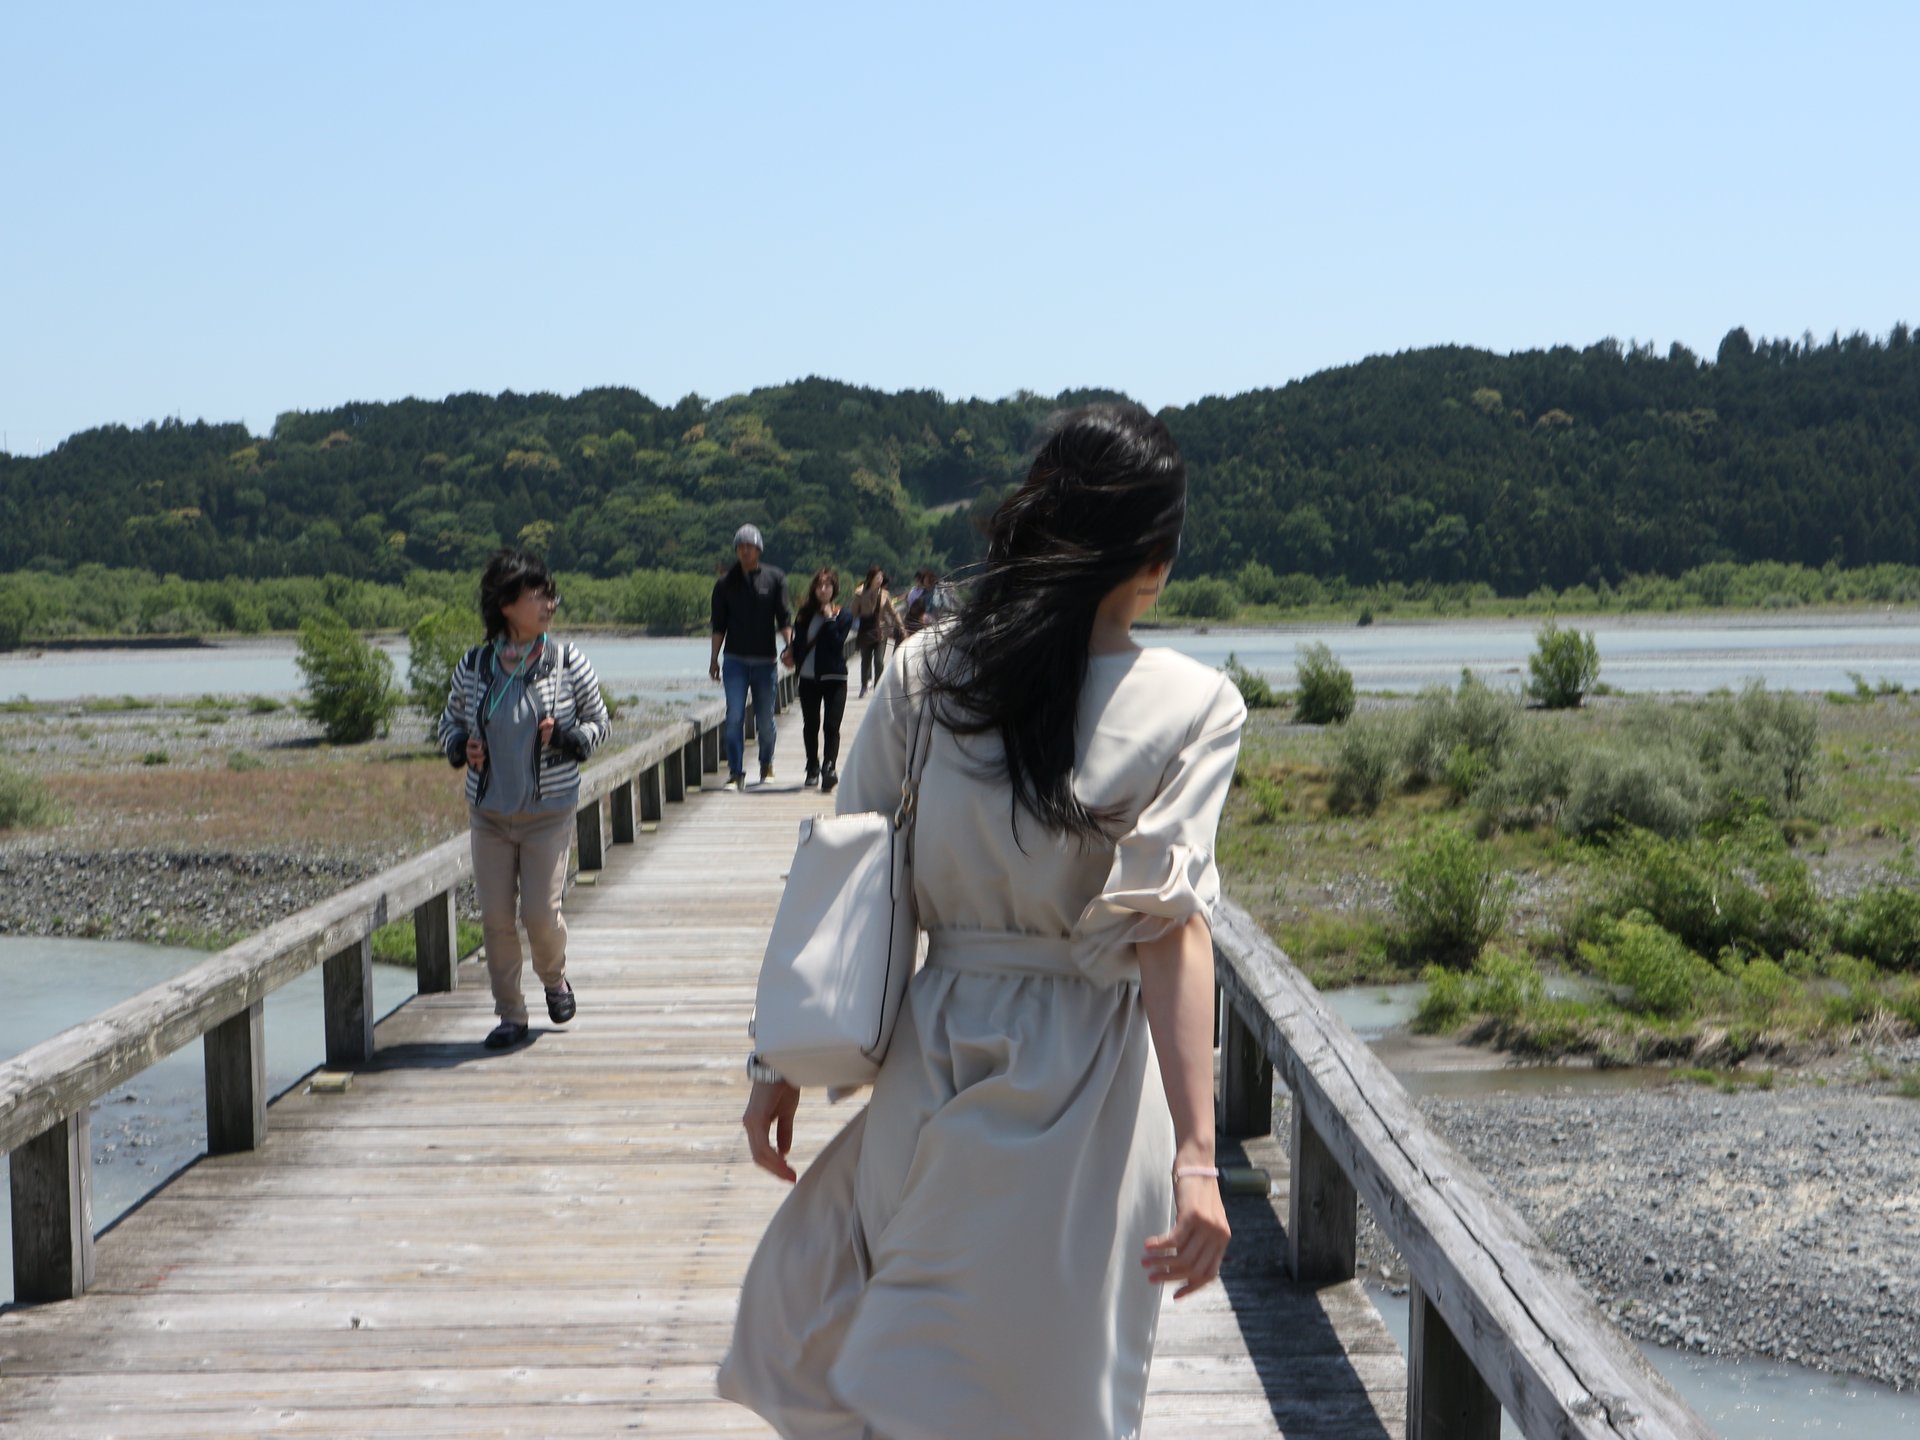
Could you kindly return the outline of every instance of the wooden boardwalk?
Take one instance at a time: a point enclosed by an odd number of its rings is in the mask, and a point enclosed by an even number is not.
[[[97,1281],[84,1297],[0,1314],[0,1434],[8,1437],[461,1436],[768,1435],[763,1423],[711,1394],[741,1274],[783,1187],[751,1166],[739,1124],[753,980],[799,820],[824,804],[799,786],[798,714],[783,715],[779,781],[744,795],[699,791],[569,897],[570,965],[581,1001],[578,1019],[501,1055],[478,1046],[493,1019],[483,971],[463,965],[457,992],[416,997],[378,1027],[378,1055],[337,1095],[298,1088],[271,1107],[267,1142],[256,1151],[201,1160],[128,1215],[99,1242]],[[1146,1426],[1148,1437],[1401,1437],[1405,1432],[1406,1364],[1363,1292],[1352,1282],[1313,1292],[1289,1283],[1283,1269],[1285,1198],[1232,1202],[1236,1241],[1223,1284],[1164,1312]],[[801,1111],[795,1158],[804,1164],[851,1112],[809,1096]],[[1278,1174],[1285,1151],[1267,1141],[1246,1149]]]

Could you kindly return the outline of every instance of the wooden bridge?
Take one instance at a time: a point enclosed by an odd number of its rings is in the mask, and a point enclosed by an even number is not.
[[[707,788],[719,772],[718,708],[667,728],[586,772],[579,823],[580,884],[567,900],[579,1019],[505,1053],[480,1048],[492,1012],[483,972],[455,959],[452,890],[471,872],[464,835],[299,914],[0,1066],[0,1152],[10,1152],[17,1304],[0,1314],[0,1434],[17,1437],[769,1435],[757,1418],[712,1397],[740,1277],[783,1187],[751,1166],[739,1124],[753,980],[799,820],[823,804],[793,778],[738,794]],[[1278,1198],[1233,1198],[1234,1247],[1222,1284],[1164,1311],[1146,1423],[1147,1436],[1492,1439],[1503,1405],[1529,1437],[1704,1437],[1709,1433],[1480,1178],[1423,1124],[1404,1094],[1245,915],[1229,905],[1219,921],[1224,1135],[1281,1178]],[[209,1153],[96,1238],[92,1228],[88,1108],[115,1085],[195,1038],[205,1042]],[[345,1089],[302,1085],[267,1105],[261,1004],[267,992],[314,965],[325,967],[328,1070],[351,1075]],[[1356,1198],[1367,1202],[1416,1278],[1410,1367],[1353,1278]],[[370,932],[412,914],[422,992],[375,1028],[370,1010]],[[801,1110],[796,1159],[814,1154],[849,1113],[809,1095]],[[1290,1135],[1270,1137],[1274,1064],[1292,1093]],[[798,772],[799,739],[788,733],[781,768]]]

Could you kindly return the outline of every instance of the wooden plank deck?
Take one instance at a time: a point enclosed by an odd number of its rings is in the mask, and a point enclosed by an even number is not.
[[[781,780],[743,795],[699,791],[635,845],[614,847],[596,883],[569,893],[570,967],[581,1001],[576,1022],[502,1055],[479,1048],[493,1015],[482,969],[464,965],[457,992],[417,997],[378,1027],[378,1053],[341,1095],[294,1090],[270,1108],[268,1142],[258,1151],[201,1160],[124,1218],[98,1245],[98,1283],[84,1298],[0,1314],[0,1433],[10,1437],[455,1436],[770,1435],[758,1418],[712,1397],[713,1371],[728,1337],[737,1286],[759,1233],[785,1189],[752,1167],[738,1122],[753,980],[799,819],[824,807],[801,787],[797,712],[782,717]],[[1397,1438],[1405,1433],[1405,1363],[1362,1290],[1352,1283],[1308,1292],[1283,1274],[1285,1196],[1232,1202],[1236,1241],[1223,1284],[1165,1311],[1151,1384],[1147,1436]],[[810,1098],[801,1111],[796,1160],[812,1156],[850,1112]],[[1279,1174],[1284,1151],[1259,1141],[1247,1153]]]

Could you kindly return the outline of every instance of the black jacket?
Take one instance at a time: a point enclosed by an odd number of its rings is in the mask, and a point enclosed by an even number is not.
[[[835,676],[846,677],[848,672],[844,651],[846,642],[855,622],[851,609],[842,607],[837,617],[828,621],[819,634],[816,650],[814,679],[822,680]],[[809,649],[806,631],[811,629],[811,616],[806,624],[796,626],[793,637],[792,652],[795,672],[803,665]]]
[[[791,627],[785,572],[764,563],[749,577],[737,561],[713,586],[711,632],[726,636],[724,651],[737,659],[776,660],[780,652],[779,632]]]

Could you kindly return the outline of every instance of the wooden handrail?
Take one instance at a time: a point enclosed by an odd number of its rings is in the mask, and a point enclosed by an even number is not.
[[[1412,1276],[1408,1440],[1497,1440],[1502,1406],[1530,1440],[1552,1437],[1629,1440],[1710,1440],[1714,1433],[1589,1298],[1573,1274],[1480,1174],[1428,1125],[1401,1086],[1243,909],[1223,901],[1214,922],[1216,976],[1222,999],[1223,1132],[1265,1134],[1271,1127],[1271,1093],[1275,1070],[1291,1091],[1290,1260],[1295,1277],[1319,1285],[1353,1278],[1357,1200],[1363,1200]]]
[[[198,1037],[204,1039],[209,1152],[253,1149],[264,1139],[266,1111],[263,1006],[267,994],[316,966],[323,966],[327,1063],[360,1063],[372,1055],[371,936],[377,928],[411,915],[415,926],[418,986],[422,992],[452,990],[457,960],[453,893],[472,873],[470,840],[462,834],[241,940],[173,978],[111,1007],[0,1064],[0,1154],[9,1154],[15,1293],[23,1301],[69,1298],[85,1291],[94,1270],[89,1108],[107,1092]],[[715,703],[655,731],[631,747],[597,761],[582,774],[577,821],[581,870],[604,865],[604,813],[611,809],[613,842],[627,843],[660,818],[663,802],[682,800],[719,766],[724,705]],[[787,709],[795,696],[791,676],[777,686],[777,709]]]

